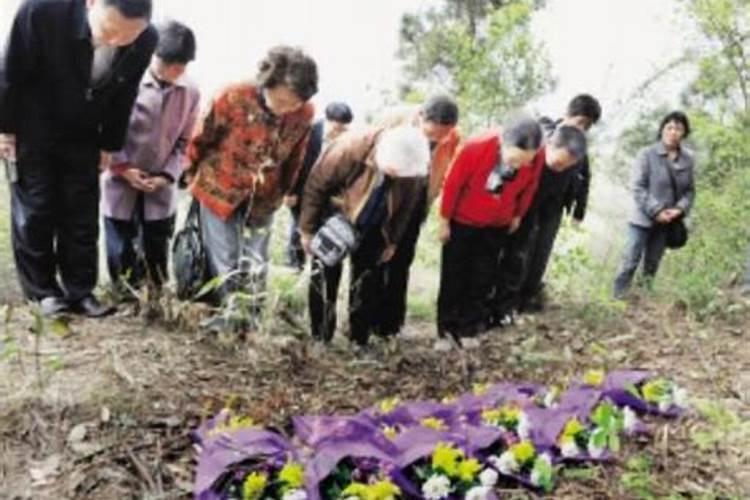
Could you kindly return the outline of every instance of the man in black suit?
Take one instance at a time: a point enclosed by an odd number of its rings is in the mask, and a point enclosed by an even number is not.
[[[4,52],[0,57],[0,155],[18,166],[10,169],[13,248],[20,282],[26,297],[40,302],[43,314],[50,315],[70,311],[93,317],[105,316],[114,310],[98,302],[92,293],[97,281],[97,244],[98,234],[99,168],[107,167],[110,152],[121,150],[141,77],[148,66],[158,38],[155,29],[149,25],[152,8],[151,0],[26,0],[17,11]]]

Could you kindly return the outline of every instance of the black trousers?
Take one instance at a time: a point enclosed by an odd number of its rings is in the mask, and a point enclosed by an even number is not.
[[[520,299],[520,292],[526,277],[529,261],[529,249],[532,244],[536,228],[536,217],[530,213],[522,222],[517,231],[509,235],[499,251],[498,258],[499,262],[492,301],[490,323],[497,319],[501,318],[518,307]]]
[[[520,291],[520,304],[522,305],[541,292],[543,285],[543,280],[560,227],[563,215],[563,208],[538,217],[535,231],[528,250],[528,267]]]
[[[20,284],[27,299],[36,300],[52,296],[62,297],[71,302],[75,302],[90,294],[97,284],[97,258],[99,186],[99,150],[95,145],[73,144],[39,147],[30,147],[19,138],[17,155],[18,179],[11,187],[11,218],[13,250]]]
[[[380,299],[383,287],[379,260],[383,250],[384,243],[380,228],[376,227],[366,232],[357,249],[350,257],[351,266],[349,296],[350,340],[361,345],[367,344],[370,334],[378,328],[379,324]],[[342,264],[328,268],[316,259],[313,259],[308,299],[311,327],[313,338],[327,342],[332,339],[336,328],[336,305],[342,268]]]
[[[168,266],[169,242],[174,230],[175,216],[164,219],[149,221],[145,220],[143,212],[144,206],[144,199],[142,194],[138,199],[133,218],[129,220],[119,220],[105,217],[105,226],[107,261],[110,278],[113,283],[117,283],[124,279],[133,287],[138,288],[146,278],[149,282],[160,287],[168,278]]]
[[[479,228],[465,225],[452,221],[450,240],[443,246],[441,262],[441,275],[438,302],[438,334],[442,336],[449,334],[455,337],[469,337],[477,335],[485,330],[491,307],[490,294],[497,278],[498,256],[507,239],[507,230],[498,228]]]
[[[397,334],[405,324],[410,268],[414,259],[422,225],[426,219],[427,211],[427,193],[425,189],[410,218],[404,233],[391,260],[380,267],[382,274],[383,292],[381,298],[380,325],[379,334],[385,336],[391,336]]]
[[[291,218],[289,233],[289,238],[286,249],[287,265],[300,270],[304,269],[306,261],[306,254],[302,245],[301,240],[298,223],[300,214],[299,210],[295,208],[290,210]]]

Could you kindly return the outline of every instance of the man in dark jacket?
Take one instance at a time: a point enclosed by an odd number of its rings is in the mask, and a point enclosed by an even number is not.
[[[39,301],[44,314],[52,315],[69,310],[92,317],[105,316],[114,310],[101,304],[92,293],[97,281],[97,242],[98,236],[99,168],[107,168],[110,153],[122,149],[132,106],[138,91],[139,83],[157,43],[157,33],[149,24],[152,9],[151,0],[26,0],[16,13],[5,50],[0,59],[0,155],[18,163],[12,175],[12,233],[14,254],[22,289],[29,299]]]
[[[305,266],[305,252],[301,244],[298,224],[305,184],[315,164],[324,148],[347,130],[349,125],[353,120],[353,114],[350,107],[346,103],[340,102],[332,102],[325,108],[325,119],[321,119],[313,125],[304,158],[301,172],[298,177],[294,195],[285,200],[290,209],[292,217],[290,228],[289,241],[287,247],[287,262],[290,267],[302,271]]]
[[[588,198],[590,179],[588,155],[584,155],[577,165],[559,172],[547,165],[543,169],[537,193],[530,209],[521,226],[512,239],[502,263],[496,298],[497,311],[493,321],[502,324],[511,320],[513,310],[538,311],[543,307],[542,299],[543,279],[561,223],[564,211],[571,213],[575,223],[581,223],[585,216]],[[601,106],[595,98],[587,94],[579,94],[569,102],[565,117],[556,121],[542,118],[541,123],[549,137],[559,126],[573,126],[585,132],[601,118]]]

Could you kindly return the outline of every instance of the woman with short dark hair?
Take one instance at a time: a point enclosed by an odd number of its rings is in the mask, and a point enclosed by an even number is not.
[[[647,286],[653,280],[667,245],[667,233],[670,224],[677,224],[689,213],[694,201],[694,155],[686,148],[682,147],[682,141],[691,133],[687,116],[678,110],[665,115],[661,122],[657,142],[641,151],[633,167],[632,178],[635,206],[629,221],[628,240],[622,263],[614,284],[614,296],[621,299],[629,289],[638,266],[643,260],[643,272]]]
[[[232,276],[218,292],[222,299],[241,285],[249,284],[248,294],[257,298],[264,292],[268,263],[268,247],[273,213],[279,208],[285,195],[291,194],[302,163],[314,113],[312,105],[308,101],[317,91],[317,69],[315,61],[299,49],[279,45],[271,49],[260,64],[256,80],[230,85],[217,95],[188,151],[191,164],[190,174],[194,176],[190,188],[193,195],[200,203],[200,217],[203,241],[207,252],[210,273],[214,276]],[[217,319],[216,329],[225,328],[223,322]],[[258,312],[258,301],[254,299],[253,314]]]

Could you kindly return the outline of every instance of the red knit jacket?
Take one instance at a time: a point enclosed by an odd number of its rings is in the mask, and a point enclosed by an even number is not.
[[[498,194],[492,194],[484,188],[490,173],[497,162],[501,144],[500,132],[496,130],[468,140],[454,162],[445,181],[442,194],[441,213],[443,218],[476,227],[508,227],[515,217],[523,218],[528,210],[537,190],[542,170],[545,163],[545,150],[541,148],[530,164],[522,166],[514,179],[504,184],[502,191]]]

